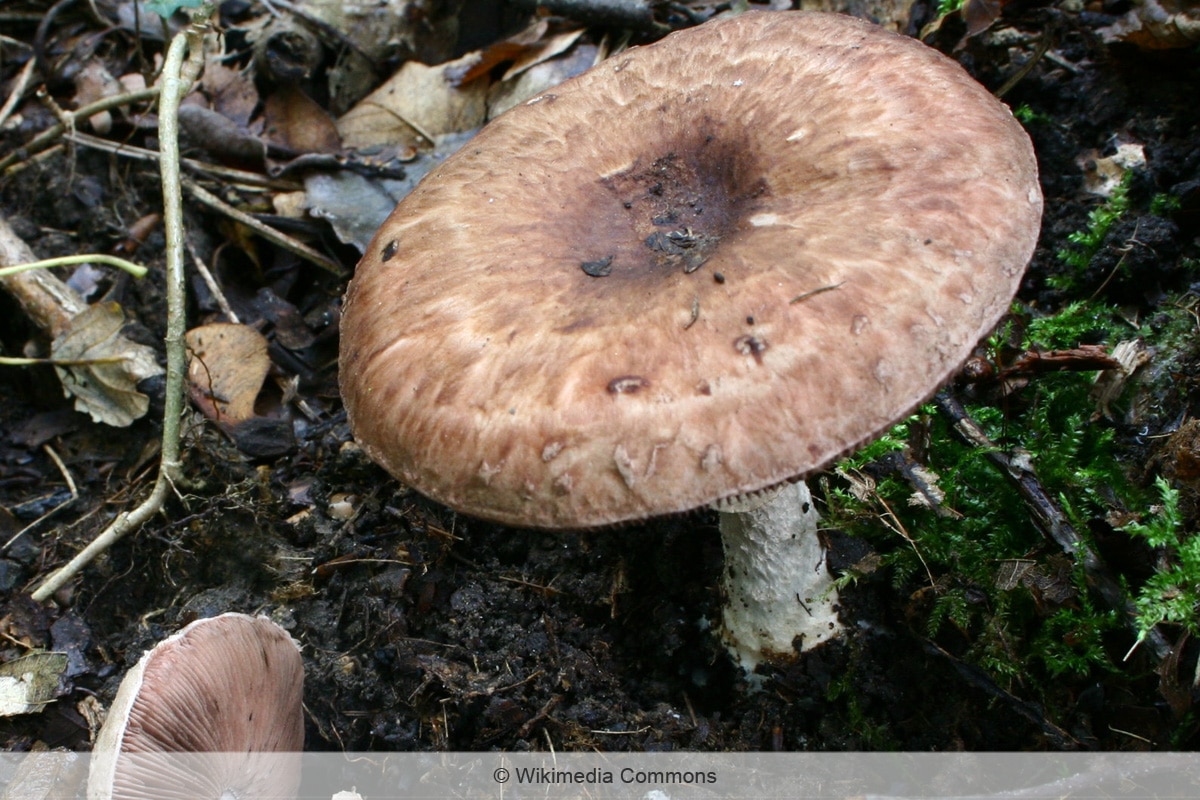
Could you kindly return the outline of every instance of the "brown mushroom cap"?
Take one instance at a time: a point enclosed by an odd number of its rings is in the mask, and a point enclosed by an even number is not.
[[[1031,142],[1009,111],[954,62],[920,43],[847,16],[769,11],[714,21],[621,54],[497,118],[399,204],[368,249],[347,294],[341,344],[342,391],[355,435],[369,455],[404,482],[463,513],[513,524],[562,528],[597,526],[692,508],[808,474],[875,437],[933,393],[1005,312],[1035,246],[1042,206]]]
[[[267,618],[230,613],[196,621],[147,652],[123,680],[95,746],[88,798],[220,798],[226,790],[235,790],[238,796],[287,797],[299,785],[299,762],[268,758],[256,759],[254,753],[298,753],[303,747],[303,666],[297,646],[285,630]],[[171,759],[163,753],[221,753],[228,757]]]

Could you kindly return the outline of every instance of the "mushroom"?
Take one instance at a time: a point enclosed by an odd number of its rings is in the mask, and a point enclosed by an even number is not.
[[[231,797],[294,797],[300,782],[299,752],[303,745],[303,668],[298,646],[286,631],[266,617],[228,613],[193,622],[143,655],[136,666],[123,679],[94,747],[88,787],[88,800],[123,798],[210,800]]]
[[[918,42],[844,15],[761,11],[719,19],[622,53],[497,118],[399,203],[363,256],[347,293],[341,330],[341,390],[354,434],[366,453],[404,483],[465,514],[516,526],[556,529],[604,527],[776,490],[779,496],[750,519],[727,517],[725,641],[743,666],[819,642],[836,632],[836,596],[815,537],[815,516],[801,479],[877,437],[933,394],[1004,314],[1037,242],[1042,204],[1032,143],[1007,108],[950,59]]]

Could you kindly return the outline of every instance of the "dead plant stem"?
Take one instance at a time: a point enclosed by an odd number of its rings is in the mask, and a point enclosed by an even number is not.
[[[150,88],[102,99],[68,113],[74,119],[81,118],[85,119],[95,114],[125,105],[129,105],[158,97],[160,89],[158,85]],[[68,126],[60,122],[43,131],[23,147],[19,148],[0,159],[0,171],[47,147],[67,131]]]
[[[166,273],[167,319],[165,341],[167,361],[162,443],[159,469],[152,492],[136,509],[119,514],[110,525],[68,563],[50,576],[32,594],[34,601],[45,602],[90,562],[128,532],[135,530],[160,511],[181,470],[180,451],[180,427],[183,410],[186,363],[184,340],[186,325],[185,253],[177,117],[180,101],[203,67],[203,39],[214,7],[206,2],[193,14],[191,25],[172,40],[164,63],[159,101],[160,166],[163,191],[163,213],[166,242]]]

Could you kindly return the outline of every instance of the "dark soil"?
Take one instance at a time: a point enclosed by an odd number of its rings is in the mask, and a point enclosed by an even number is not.
[[[228,610],[268,613],[302,643],[305,663],[309,750],[666,749],[763,750],[887,749],[936,750],[1118,749],[1195,746],[1190,673],[1196,654],[1180,641],[1176,674],[1140,650],[1115,673],[1073,677],[1036,692],[966,661],[967,633],[950,630],[930,640],[918,613],[922,579],[894,584],[886,569],[865,576],[842,594],[848,636],[768,674],[764,691],[752,692],[712,637],[722,556],[714,519],[707,512],[614,530],[559,534],[502,528],[456,515],[405,489],[367,460],[351,439],[336,391],[336,312],[344,283],[262,243],[259,263],[230,255],[223,276],[235,305],[269,334],[276,374],[292,377],[304,414],[277,389],[260,401],[291,424],[227,435],[195,415],[185,433],[185,484],[152,522],[111,549],[47,607],[32,603],[27,592],[150,489],[156,465],[159,405],[128,430],[106,429],[71,409],[51,369],[0,367],[0,543],[27,527],[0,555],[0,661],[37,647],[71,654],[60,698],[40,713],[0,719],[0,747],[22,750],[36,742],[87,750],[96,700],[107,706],[125,669],[149,646],[191,620]],[[1142,319],[1195,278],[1180,269],[1181,258],[1200,256],[1200,51],[1193,47],[1154,53],[1103,41],[1097,30],[1128,5],[1118,0],[1085,8],[1017,2],[990,28],[953,53],[987,87],[997,89],[1050,37],[1048,51],[1003,99],[1014,107],[1027,105],[1046,198],[1044,232],[1020,299],[1051,310],[1076,298],[1046,282],[1062,266],[1056,255],[1099,201],[1084,194],[1080,153],[1112,154],[1116,137],[1145,144],[1149,164],[1130,181],[1131,214],[1109,233],[1115,246],[1136,239],[1119,279],[1104,283],[1103,294]],[[0,181],[0,211],[40,256],[113,249],[133,220],[159,207],[157,178],[149,166],[82,149],[67,148]],[[160,349],[165,316],[160,269],[142,282],[104,276],[95,294],[117,300],[134,320],[133,336]],[[1145,441],[1196,414],[1198,362],[1184,353],[1169,392],[1141,432],[1121,432],[1131,459],[1150,459]],[[0,295],[0,348],[9,355],[45,346],[11,300]],[[32,100],[23,104],[21,122],[0,133],[0,155],[24,144],[53,118]],[[233,232],[201,206],[188,206],[188,224],[207,252]],[[465,23],[460,42],[478,46],[507,34],[498,11],[472,29]],[[6,5],[34,16],[5,25],[5,35],[32,42],[42,2]],[[27,57],[0,44],[0,96]],[[1170,192],[1183,200],[1170,218],[1145,213],[1152,195]],[[841,563],[859,562],[871,548],[831,533]],[[143,263],[162,265],[162,237],[156,232],[137,253]],[[79,490],[77,499],[31,525],[72,496],[48,449],[61,458]],[[1115,265],[1097,257],[1082,285],[1097,287]],[[212,315],[211,298],[196,279],[194,317]],[[128,40],[105,39],[106,58],[131,58]],[[934,39],[946,51],[963,35],[952,20]],[[91,22],[81,13],[61,14],[54,24],[84,31]],[[1133,556],[1117,563],[1117,571],[1138,580]],[[1117,662],[1130,643],[1127,636],[1111,643]],[[51,94],[67,100],[70,87],[50,81]],[[348,265],[355,254],[328,245]]]

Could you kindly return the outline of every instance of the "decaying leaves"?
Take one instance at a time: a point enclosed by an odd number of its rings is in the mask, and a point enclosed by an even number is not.
[[[261,164],[266,154],[266,145],[256,136],[242,129],[232,120],[215,111],[197,104],[188,104],[181,107],[178,114],[181,131],[189,144],[200,147],[217,157],[255,164]]]
[[[214,323],[189,330],[185,337],[189,353],[188,379],[191,398],[206,417],[231,428],[254,417],[256,400],[270,368],[266,339],[255,329],[245,325],[229,323]]]
[[[1147,162],[1144,146],[1138,143],[1124,142],[1117,145],[1115,152],[1110,156],[1101,156],[1098,150],[1093,149],[1083,154],[1077,161],[1084,175],[1084,187],[1089,193],[1104,197],[1111,197],[1114,191],[1123,184],[1126,175],[1132,170],[1145,168]]]
[[[152,348],[129,340],[121,332],[127,321],[120,305],[114,301],[90,306],[72,319],[65,331],[55,338],[51,346],[51,358],[63,363],[54,366],[67,396],[75,398],[75,408],[90,415],[94,421],[117,427],[125,427],[146,414],[149,408],[149,399],[136,388],[139,381],[163,373]]]
[[[340,118],[337,126],[346,147],[355,148],[402,144],[418,148],[427,148],[435,144],[442,135],[476,129],[483,124],[486,116],[486,84],[476,80],[456,88],[447,77],[448,71],[455,69],[459,62],[452,62],[432,67],[410,60],[395,75]]]
[[[1200,42],[1200,3],[1195,0],[1138,0],[1130,11],[1100,32],[1108,42],[1127,42],[1144,49],[1155,50],[1185,48]]]
[[[68,658],[66,654],[50,652],[35,652],[0,665],[0,717],[37,712],[55,699],[59,692],[60,679],[67,667]]]
[[[88,62],[75,76],[76,93],[74,101],[77,108],[99,100],[122,93],[122,87],[119,81],[109,73],[102,61],[94,60]],[[112,125],[112,112],[104,111],[90,117],[88,121],[94,131],[103,135],[110,132]]]
[[[1113,349],[1112,354],[1113,364],[1106,367],[1096,377],[1090,396],[1096,407],[1096,415],[1111,419],[1114,415],[1112,405],[1118,400],[1136,371],[1151,361],[1153,355],[1142,339],[1133,339],[1120,341]]]
[[[260,99],[258,92],[251,77],[246,71],[233,69],[223,64],[215,54],[206,64],[200,85],[204,93],[212,103],[213,109],[243,128],[248,128]]]
[[[488,115],[490,119],[571,77],[582,73],[604,59],[601,49],[591,44],[576,44],[573,38],[568,52],[525,65],[519,71],[514,67],[507,72],[503,79],[493,84],[488,93]],[[564,33],[561,38],[569,36]]]
[[[341,143],[333,120],[324,109],[295,86],[277,88],[265,101],[264,115],[266,125],[264,133],[270,144],[292,153],[316,153],[333,154],[341,150]]]
[[[317,173],[305,177],[305,192],[302,198],[303,207],[316,218],[327,219],[341,242],[354,245],[360,252],[364,252],[379,226],[388,217],[402,193],[392,194],[387,190],[392,182],[373,181],[357,173],[344,171],[327,174]]]
[[[809,11],[822,11],[834,13],[849,13],[860,14],[891,30],[902,31],[906,22],[911,15],[912,0],[867,0],[853,12],[849,11],[846,4],[837,0],[806,0],[801,7]]]

